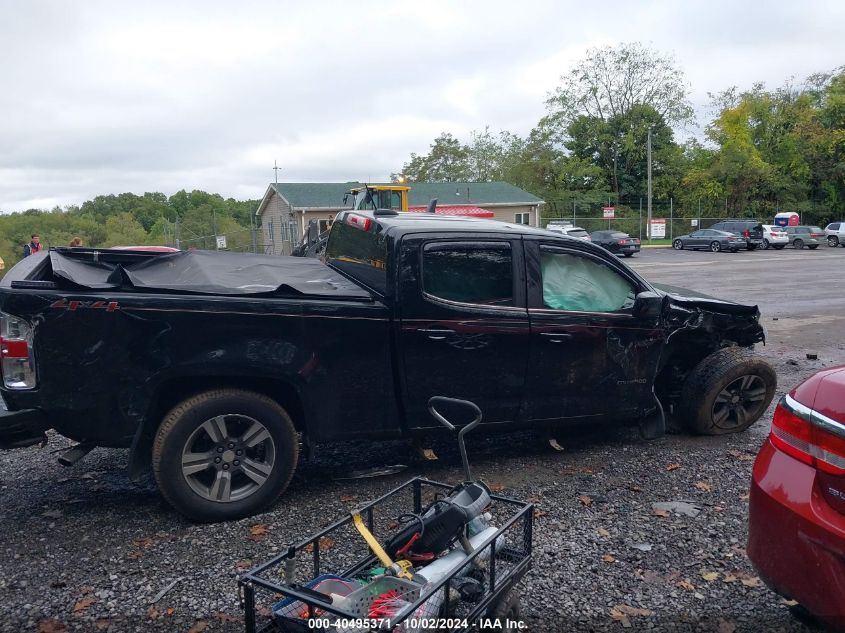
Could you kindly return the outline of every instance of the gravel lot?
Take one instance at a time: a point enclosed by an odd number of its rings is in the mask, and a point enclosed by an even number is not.
[[[489,483],[502,485],[507,496],[537,500],[534,568],[519,586],[525,620],[533,631],[754,631],[810,631],[791,617],[783,600],[759,583],[745,555],[748,485],[754,456],[769,428],[765,417],[746,433],[719,439],[673,435],[648,443],[626,430],[558,438],[567,450],[558,454],[533,433],[469,440],[469,451],[474,470]],[[460,459],[452,441],[436,445],[438,462],[419,462],[403,444],[367,445],[321,450],[316,461],[301,466],[288,492],[271,511],[243,521],[214,525],[191,525],[164,505],[151,480],[139,486],[128,481],[123,471],[127,452],[98,449],[71,469],[61,467],[49,453],[69,443],[54,435],[45,449],[30,448],[0,453],[0,502],[4,527],[0,542],[0,631],[237,631],[243,628],[234,579],[237,572],[269,557],[285,544],[320,527],[330,519],[419,473],[446,482],[460,480]],[[779,395],[818,368],[845,361],[845,348],[826,350],[817,361],[805,360],[806,345],[791,341],[788,329],[776,330],[769,345],[760,351],[779,372]],[[352,468],[395,463],[410,464],[404,473],[378,479],[340,482],[331,478]],[[655,514],[653,502],[690,501],[701,509],[696,517]],[[659,280],[659,269],[641,271],[651,279]]]

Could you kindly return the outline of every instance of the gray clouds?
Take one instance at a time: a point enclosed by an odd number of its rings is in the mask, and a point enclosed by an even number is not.
[[[829,70],[843,63],[835,28],[845,22],[842,3],[647,2],[641,3],[481,2],[247,2],[236,5],[226,2],[22,2],[0,1],[0,211],[77,203],[98,194],[199,188],[233,197],[260,197],[272,176],[271,165],[278,159],[283,180],[383,180],[414,152],[423,152],[441,130],[463,137],[486,125],[525,134],[544,112],[544,96],[588,47],[638,40],[675,55],[692,86],[693,104],[702,109],[708,93],[761,80],[777,86],[790,76]]]

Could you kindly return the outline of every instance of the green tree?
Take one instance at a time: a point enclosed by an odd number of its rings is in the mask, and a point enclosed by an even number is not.
[[[410,182],[447,182],[471,180],[470,149],[449,133],[444,132],[434,140],[427,155],[419,155],[412,153],[409,162],[403,166],[402,172]]]

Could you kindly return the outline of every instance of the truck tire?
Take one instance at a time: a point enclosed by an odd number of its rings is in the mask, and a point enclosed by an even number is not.
[[[264,395],[240,389],[219,389],[198,394],[181,402],[166,415],[157,431],[152,450],[152,465],[158,486],[165,499],[175,509],[193,521],[210,522],[238,519],[255,513],[276,501],[289,484],[297,463],[299,447],[296,432],[289,416],[278,403]]]
[[[490,630],[509,633],[518,631],[521,620],[521,609],[518,596],[511,590],[506,593],[490,606],[486,616],[494,621],[498,619],[501,624],[498,626],[493,626]],[[506,625],[507,620],[512,624]]]
[[[765,411],[774,396],[777,381],[775,371],[767,362],[743,348],[732,347],[720,350],[711,354],[698,363],[686,378],[681,392],[680,417],[689,429],[699,434],[716,435],[743,431],[752,425]]]

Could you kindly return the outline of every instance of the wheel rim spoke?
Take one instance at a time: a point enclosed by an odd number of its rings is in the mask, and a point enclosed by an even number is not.
[[[210,497],[217,501],[224,502],[228,502],[231,497],[231,475],[229,471],[219,470],[209,492],[210,493]]]
[[[202,426],[213,442],[220,443],[228,439],[228,434],[226,422],[224,416],[216,416],[216,417],[206,421]]]
[[[208,452],[199,453],[189,452],[184,454],[182,458],[182,471],[185,476],[190,476],[203,471],[213,466],[214,453],[210,451]]]
[[[718,403],[726,403],[730,401],[733,395],[728,389],[723,389],[717,396],[715,402]]]
[[[764,399],[767,391],[765,387],[757,387],[759,388],[750,389],[744,392],[743,396],[746,401],[756,402],[760,401]]]
[[[745,375],[747,376],[742,377],[741,382],[740,391],[745,391],[750,385],[754,381],[754,377],[750,375]]]
[[[272,465],[266,464],[262,462],[258,462],[249,458],[245,458],[241,463],[242,472],[253,481],[260,486],[268,479],[272,471]]]
[[[256,421],[244,434],[242,440],[244,445],[251,448],[256,446],[260,443],[270,438],[269,432],[263,425]]]
[[[738,425],[743,425],[747,422],[748,418],[748,413],[745,408],[746,407],[739,405],[735,410],[735,414],[737,421]]]
[[[725,421],[729,416],[731,409],[727,406],[721,406],[718,410],[714,412],[714,421],[718,426]]]

